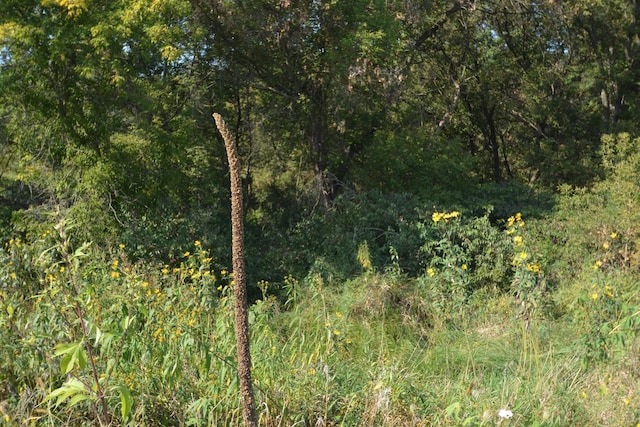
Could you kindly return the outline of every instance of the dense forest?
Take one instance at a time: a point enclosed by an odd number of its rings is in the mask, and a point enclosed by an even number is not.
[[[222,426],[243,424],[234,332],[230,173],[224,143],[211,114],[223,116],[237,144],[240,165],[256,423],[266,426],[516,426],[640,426],[640,0],[309,0],[1,0],[0,15],[0,425],[165,425]]]

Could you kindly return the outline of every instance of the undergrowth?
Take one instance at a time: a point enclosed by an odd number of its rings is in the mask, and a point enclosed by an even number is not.
[[[412,230],[415,259],[408,263],[392,244],[358,240],[351,262],[357,274],[336,275],[328,259],[319,257],[307,274],[254,283],[260,295],[250,308],[254,378],[260,426],[421,426],[444,425],[487,426],[502,425],[561,426],[573,425],[632,426],[640,423],[640,338],[639,254],[637,157],[605,154],[623,166],[611,169],[611,177],[589,189],[564,188],[555,212],[534,219],[516,212],[497,220],[491,210],[477,216],[464,211],[435,209],[419,211],[403,231]],[[241,422],[232,317],[233,276],[199,240],[166,263],[132,260],[124,243],[105,249],[76,238],[75,224],[62,209],[4,242],[0,252],[0,421],[6,425],[236,425]],[[387,262],[378,263],[382,246],[388,250]]]

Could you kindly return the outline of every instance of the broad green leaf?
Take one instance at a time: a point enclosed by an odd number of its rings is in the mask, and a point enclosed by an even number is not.
[[[72,398],[67,405],[72,406],[79,402],[89,398],[86,387],[82,382],[77,379],[73,378],[64,383],[62,386],[48,394],[43,401],[43,404],[51,400],[56,399],[54,406],[57,407],[67,399]]]
[[[131,410],[132,406],[132,397],[130,391],[127,387],[123,386],[118,386],[117,389],[120,395],[121,401],[121,411],[122,419],[125,420],[128,416]]]

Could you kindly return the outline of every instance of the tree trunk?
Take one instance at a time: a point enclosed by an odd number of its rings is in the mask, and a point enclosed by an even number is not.
[[[330,202],[333,193],[332,186],[326,175],[325,143],[326,125],[324,116],[325,112],[325,106],[323,90],[321,85],[317,85],[312,91],[310,116],[309,136],[309,147],[314,176],[314,182],[317,195],[316,195],[318,203],[327,211],[330,207]]]
[[[235,308],[236,341],[238,362],[238,370],[243,417],[245,426],[250,427],[257,426],[254,395],[252,386],[250,342],[244,256],[244,238],[242,190],[239,161],[235,139],[228,130],[222,117],[214,112],[213,117],[225,143],[229,164],[231,183],[231,208],[232,230],[232,254]]]

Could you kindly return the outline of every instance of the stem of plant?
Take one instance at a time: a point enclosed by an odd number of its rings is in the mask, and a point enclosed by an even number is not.
[[[229,131],[224,120],[221,115],[214,113],[213,117],[225,143],[229,164],[231,187],[232,252],[235,310],[236,343],[238,362],[238,370],[243,417],[245,426],[250,427],[257,426],[255,403],[251,374],[251,364],[250,341],[248,315],[244,255],[244,226],[243,221],[242,190],[239,161],[235,139]]]
[[[74,272],[69,267],[69,283],[72,294],[75,301],[75,309],[81,325],[82,335],[84,340],[88,358],[90,362],[93,378],[96,385],[96,392],[102,413],[102,416],[98,415],[98,419],[101,425],[109,425],[109,414],[104,392],[100,384],[97,369],[93,355],[88,332],[86,328],[85,320],[81,306],[78,300],[78,292],[75,285],[75,279]],[[62,244],[62,252],[63,258],[67,266],[71,266],[71,261],[69,257],[69,243],[64,233],[62,226],[59,230],[60,236],[63,239]]]

